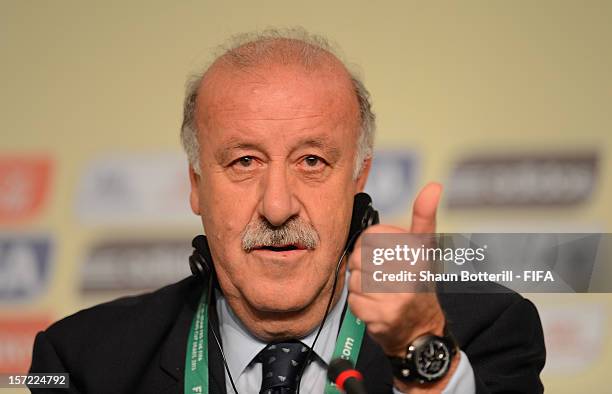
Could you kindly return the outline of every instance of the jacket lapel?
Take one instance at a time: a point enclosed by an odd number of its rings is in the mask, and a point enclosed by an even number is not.
[[[356,369],[362,373],[367,392],[370,394],[387,394],[392,393],[393,380],[390,363],[379,345],[370,337],[366,331],[356,365]]]
[[[197,309],[202,290],[199,280],[194,279],[197,283],[186,294],[183,306],[166,340],[161,347],[159,367],[168,378],[168,385],[158,386],[155,392],[162,393],[171,393],[182,394],[184,390],[184,379],[187,341],[193,317]],[[222,360],[221,353],[209,328],[208,332],[209,372],[209,394],[226,394],[224,366]],[[209,320],[220,338],[218,331],[218,321],[215,314],[215,308],[210,308],[209,313]],[[214,305],[215,299],[210,302]]]
[[[185,301],[177,317],[173,326],[161,347],[159,366],[167,377],[171,378],[171,384],[159,391],[161,393],[182,393],[184,384],[184,373],[187,342],[192,319],[195,313],[201,290],[201,286],[192,286],[186,294]]]

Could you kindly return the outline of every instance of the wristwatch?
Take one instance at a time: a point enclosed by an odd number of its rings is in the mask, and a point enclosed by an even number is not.
[[[423,335],[417,338],[408,346],[404,357],[388,357],[391,363],[393,375],[398,379],[404,382],[409,383],[417,382],[422,384],[440,380],[448,373],[453,356],[457,353],[457,346],[451,334],[445,326],[443,337],[430,334]]]

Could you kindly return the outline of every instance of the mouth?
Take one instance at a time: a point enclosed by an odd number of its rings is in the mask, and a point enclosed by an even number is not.
[[[288,244],[286,245],[259,245],[253,248],[252,251],[261,251],[282,252],[287,252],[303,250],[308,249],[304,246],[299,244]]]

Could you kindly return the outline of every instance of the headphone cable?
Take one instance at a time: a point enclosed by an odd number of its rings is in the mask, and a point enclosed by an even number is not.
[[[306,360],[309,360],[312,355],[316,343],[320,335],[324,325],[328,317],[336,290],[340,267],[342,264],[342,262],[347,254],[356,238],[360,235],[362,231],[358,231],[352,236],[339,259],[336,267],[334,275],[334,279],[331,292],[323,318],[319,326],[317,333],[313,342],[309,350],[307,355]],[[308,363],[305,363],[301,368],[301,370],[298,376],[302,376]],[[300,379],[297,386],[296,393],[299,394],[301,379]]]

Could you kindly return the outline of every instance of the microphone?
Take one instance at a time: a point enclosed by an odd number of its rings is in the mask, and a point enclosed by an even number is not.
[[[336,387],[348,394],[367,394],[367,393],[363,385],[363,377],[360,372],[355,369],[350,361],[340,358],[338,358],[331,361],[328,367],[328,371],[327,375],[329,380],[335,383]]]

